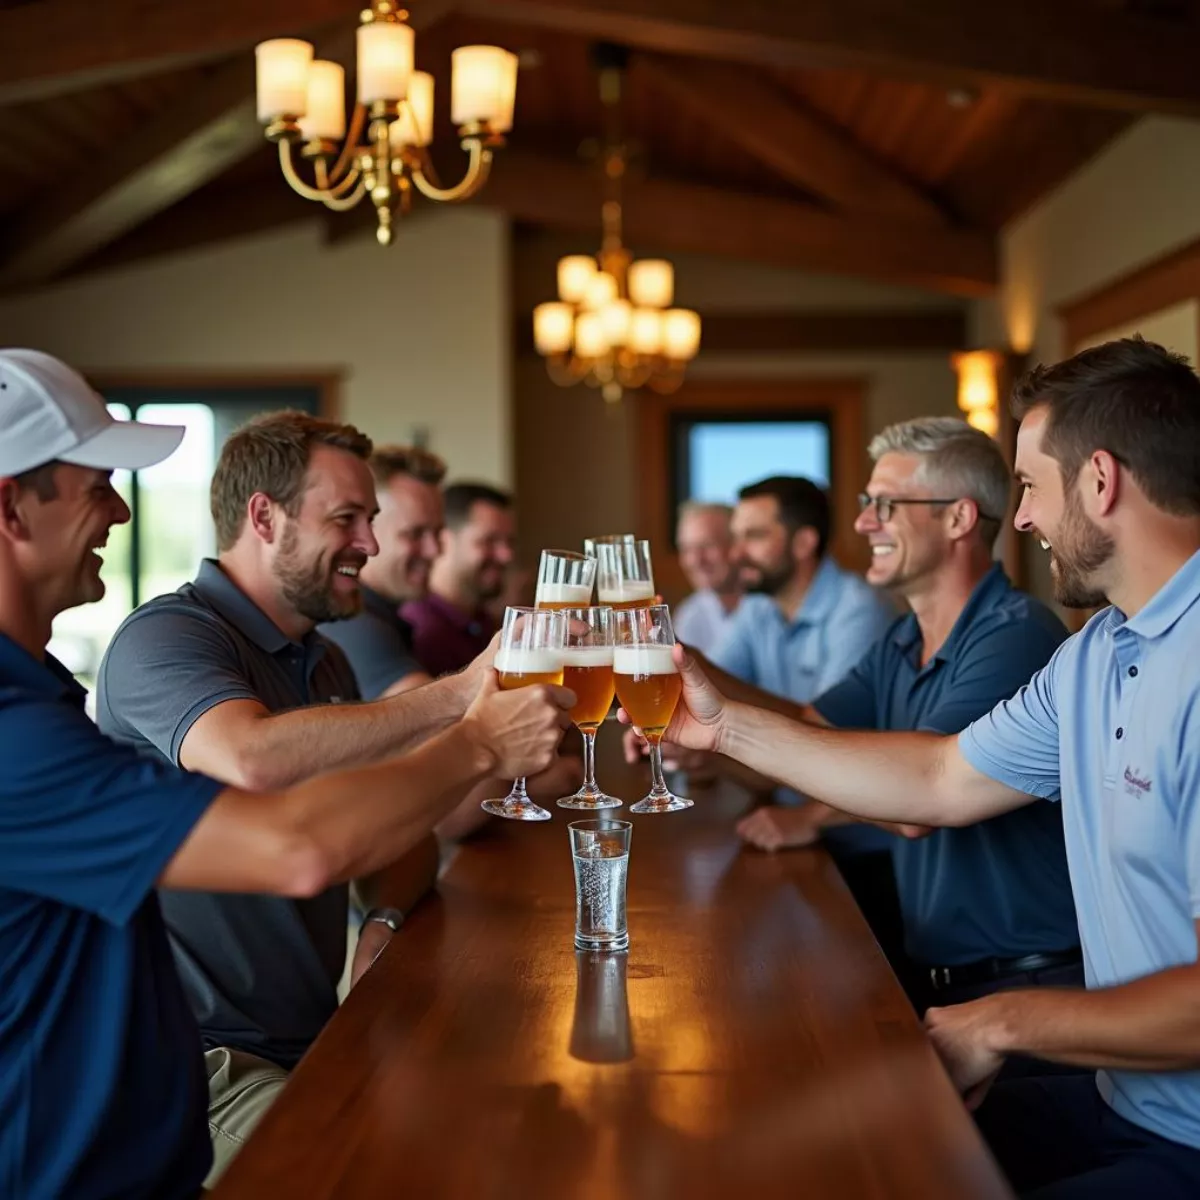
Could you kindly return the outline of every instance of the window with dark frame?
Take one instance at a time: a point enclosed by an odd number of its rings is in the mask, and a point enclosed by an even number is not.
[[[777,409],[765,412],[738,411],[727,414],[677,412],[670,415],[670,528],[674,528],[674,514],[682,502],[689,501],[735,504],[739,488],[772,475],[801,475],[827,489],[832,479],[833,447],[831,422],[828,414],[805,411],[790,417]]]

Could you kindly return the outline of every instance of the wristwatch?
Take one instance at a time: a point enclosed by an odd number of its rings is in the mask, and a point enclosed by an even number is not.
[[[405,919],[404,914],[399,909],[392,907],[376,907],[368,911],[362,920],[363,927],[372,922],[379,922],[388,926],[395,933],[400,931]]]

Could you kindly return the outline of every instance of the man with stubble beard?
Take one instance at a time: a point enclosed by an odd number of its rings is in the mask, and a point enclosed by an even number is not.
[[[431,569],[428,595],[404,604],[401,614],[412,627],[416,657],[432,677],[461,668],[485,648],[497,629],[496,621],[486,605],[502,596],[515,553],[515,519],[510,495],[486,484],[460,483],[447,487],[443,494],[445,523],[441,536],[441,553]]]
[[[232,435],[223,449],[210,487],[219,558],[203,561],[195,581],[138,609],[119,628],[102,662],[98,684],[98,723],[112,738],[174,764],[256,792],[280,788],[329,770],[385,758],[410,749],[460,719],[489,664],[480,659],[463,672],[399,695],[364,704],[343,652],[316,631],[317,623],[353,616],[362,606],[358,572],[379,547],[371,523],[379,507],[369,461],[372,443],[356,429],[285,411],[260,417]],[[215,1164],[209,1183],[224,1169],[334,1011],[347,948],[348,887],[342,883],[310,899],[164,891],[162,905],[180,973],[204,1037]],[[351,973],[356,983],[434,879],[438,859],[430,822],[429,836],[400,861],[358,885],[370,900]]]

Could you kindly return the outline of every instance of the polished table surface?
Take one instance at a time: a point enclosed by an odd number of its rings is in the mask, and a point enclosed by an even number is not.
[[[681,814],[634,816],[628,888],[629,955],[588,955],[573,950],[573,876],[566,824],[580,815],[556,809],[551,823],[504,822],[456,851],[434,897],[422,904],[331,1022],[215,1193],[216,1200],[346,1197],[596,1198],[835,1197],[839,1200],[991,1200],[1011,1196],[831,861],[817,849],[770,856],[740,848],[732,823],[744,800],[731,787],[696,790],[697,807]],[[630,802],[645,792],[645,777],[615,760],[615,731],[608,727],[599,780]]]

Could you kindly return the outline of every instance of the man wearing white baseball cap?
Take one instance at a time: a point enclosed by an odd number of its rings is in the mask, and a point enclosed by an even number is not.
[[[155,887],[314,896],[336,882],[367,875],[398,859],[459,802],[463,791],[488,777],[534,774],[552,763],[575,696],[563,688],[527,688],[502,694],[491,670],[463,719],[403,757],[256,795],[143,757],[103,736],[83,711],[83,690],[45,650],[57,613],[103,595],[96,550],[130,513],[108,478],[112,469],[145,467],[167,456],[180,441],[182,430],[111,421],[100,398],[77,373],[44,353],[0,349],[0,764],[0,1151],[0,1196],[110,1196],[195,1200],[213,1156],[206,1122],[207,1086],[200,1035],[175,970]]]
[[[49,355],[35,350],[14,349],[0,351],[0,406],[3,412],[0,446],[0,475],[14,476],[54,461],[98,469],[141,469],[163,460],[179,446],[184,428],[118,421],[110,416],[102,399],[76,371]]]

